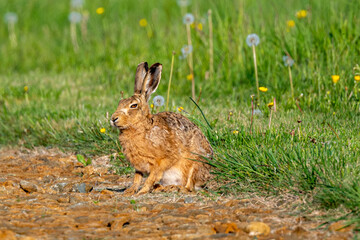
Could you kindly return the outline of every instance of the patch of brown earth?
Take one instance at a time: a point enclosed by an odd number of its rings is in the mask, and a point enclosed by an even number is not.
[[[0,239],[145,239],[335,239],[349,239],[353,237],[352,227],[344,228],[343,222],[335,223],[329,227],[315,230],[321,223],[309,217],[305,217],[298,211],[290,211],[284,208],[269,204],[266,200],[257,199],[238,199],[222,197],[210,198],[201,193],[191,194],[157,192],[138,197],[123,197],[120,190],[131,184],[131,178],[120,177],[108,171],[107,157],[94,160],[92,166],[83,167],[76,159],[75,155],[68,155],[54,151],[36,151],[26,152],[3,150],[0,155]]]

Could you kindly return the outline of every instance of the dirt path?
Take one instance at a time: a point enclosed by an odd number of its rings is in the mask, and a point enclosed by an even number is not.
[[[123,197],[121,192],[105,190],[109,189],[123,189],[131,183],[131,178],[123,178],[108,172],[108,158],[104,157],[93,161],[92,166],[82,167],[73,155],[68,155],[54,151],[38,150],[34,151],[4,150],[0,151],[0,239],[140,239],[349,239],[353,236],[350,229],[337,230],[342,223],[331,224],[330,229],[313,230],[321,223],[310,216],[303,216],[300,212],[295,210],[289,211],[286,203],[270,203],[259,198],[237,199],[221,197],[215,199],[200,193],[195,194],[169,193],[154,193],[139,197],[127,198]]]

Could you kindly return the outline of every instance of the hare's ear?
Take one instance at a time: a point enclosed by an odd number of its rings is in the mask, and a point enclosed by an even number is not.
[[[141,93],[145,95],[146,102],[147,101],[148,101],[151,95],[151,94],[155,92],[160,82],[162,69],[162,65],[160,63],[156,63],[152,65],[149,70],[145,77]]]
[[[148,63],[146,62],[141,62],[137,67],[135,78],[135,82],[134,91],[135,94],[140,94],[142,89],[144,79],[148,71]]]

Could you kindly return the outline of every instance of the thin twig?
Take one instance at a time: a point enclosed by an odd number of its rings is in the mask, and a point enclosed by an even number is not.
[[[254,109],[253,97],[251,97],[251,110],[252,108],[251,113],[251,119],[250,130],[250,134],[252,134],[253,119]]]
[[[289,75],[291,89],[292,99],[294,99],[294,93],[293,84],[292,75],[291,68],[290,64],[288,65]]]
[[[210,67],[209,71],[210,73],[210,78],[212,81],[213,77],[214,68],[213,53],[213,34],[212,17],[212,13],[211,9],[208,10],[208,14],[209,32],[209,51],[210,63],[209,61]]]
[[[258,98],[259,104],[260,102],[260,94],[259,89],[258,74],[257,68],[256,53],[255,46],[253,43],[252,47],[253,53],[254,65],[255,73],[256,85]]]
[[[192,98],[195,99],[195,82],[193,66],[193,56],[192,51],[190,51],[188,59],[188,61],[191,77],[192,75]],[[186,24],[187,36],[188,44],[189,48],[191,45],[192,47],[191,34],[190,24]]]
[[[336,136],[339,141],[340,139],[334,128],[329,124],[331,123],[327,123],[327,124]]]
[[[170,92],[171,82],[173,73],[174,59],[175,53],[173,50],[172,55],[171,65],[170,74],[168,87],[167,96],[166,107],[166,111],[168,111],[168,107]]]

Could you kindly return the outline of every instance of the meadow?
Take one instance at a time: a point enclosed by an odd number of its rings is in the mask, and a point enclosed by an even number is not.
[[[55,147],[81,154],[88,158],[122,151],[117,140],[118,131],[109,126],[108,116],[113,113],[122,94],[127,97],[132,95],[136,65],[143,61],[163,63],[162,79],[156,94],[166,98],[173,54],[175,52],[169,104],[169,110],[181,112],[201,127],[215,150],[213,174],[221,184],[215,192],[240,195],[244,192],[275,195],[289,193],[303,196],[307,205],[325,209],[336,209],[342,217],[357,224],[355,231],[360,231],[360,94],[359,90],[360,20],[358,13],[360,2],[356,0],[340,0],[336,1],[316,0],[278,1],[272,0],[180,1],[170,0],[148,1],[117,1],[113,0],[73,1],[8,0],[0,2],[0,56],[0,146],[33,148],[38,146]],[[120,175],[132,171],[121,154],[113,162]],[[246,39],[253,32],[261,39],[258,45],[248,46]],[[182,18],[188,12],[194,16],[193,24],[185,25]],[[192,78],[195,84],[195,100],[199,108],[188,98],[192,95]],[[165,111],[164,105],[152,108],[153,112]],[[191,33],[191,50],[185,49]],[[283,61],[284,56],[294,61],[293,65]],[[257,78],[262,91],[258,92],[256,85]],[[289,76],[290,71],[293,84],[292,93]],[[256,68],[254,64],[254,48],[256,52]],[[207,12],[211,9],[211,22]],[[190,54],[194,64],[189,64]],[[15,18],[9,12],[17,13]],[[76,2],[84,3],[75,7]]]

